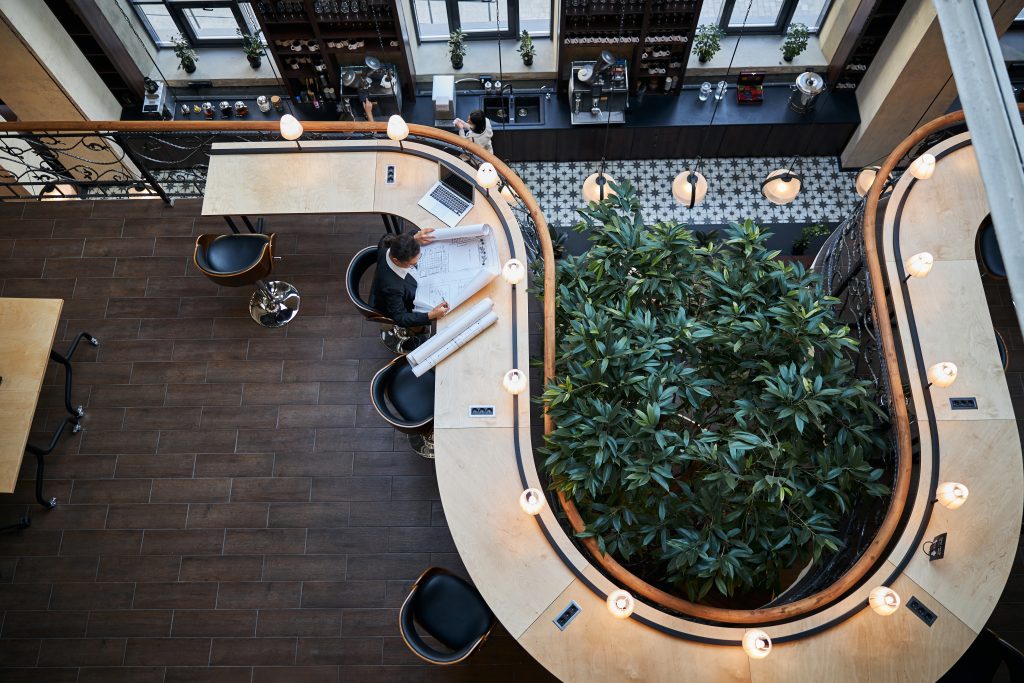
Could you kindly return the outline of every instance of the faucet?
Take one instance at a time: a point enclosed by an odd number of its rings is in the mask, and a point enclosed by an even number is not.
[[[495,95],[500,98],[507,90],[509,97],[508,102],[507,119],[510,124],[515,122],[514,88],[510,82],[501,83],[500,81],[497,81]]]
[[[551,86],[543,85],[539,90],[545,94],[545,100],[551,100]]]

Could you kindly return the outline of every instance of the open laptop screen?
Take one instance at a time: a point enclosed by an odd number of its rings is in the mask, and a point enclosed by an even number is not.
[[[440,181],[464,198],[467,202],[474,203],[474,198],[473,187],[469,182],[463,179],[453,171],[441,165],[440,174]]]

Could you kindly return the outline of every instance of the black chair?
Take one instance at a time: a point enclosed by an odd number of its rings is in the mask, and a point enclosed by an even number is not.
[[[415,376],[406,356],[399,356],[378,371],[371,381],[370,392],[374,408],[382,418],[398,430],[409,435],[410,444],[417,453],[426,458],[434,458],[432,433],[434,410],[435,373],[432,368],[420,377]]]
[[[194,262],[198,270],[211,280],[222,286],[236,287],[257,284],[257,288],[250,300],[250,314],[254,321],[265,327],[280,327],[288,323],[297,315],[300,304],[300,297],[295,287],[288,283],[279,281],[263,282],[272,271],[275,234],[245,233],[200,235],[197,239],[194,254]]]
[[[1000,333],[996,330],[995,335],[997,348],[999,355],[1002,369],[1006,372],[1008,365],[1008,355],[1005,343]]]
[[[380,340],[388,349],[397,354],[404,354],[417,347],[427,337],[409,328],[400,327],[392,319],[370,306],[360,293],[360,284],[367,272],[376,267],[378,250],[375,245],[361,250],[351,259],[346,272],[346,291],[353,304],[367,320],[381,324]]]
[[[474,653],[489,636],[496,622],[495,618],[477,590],[466,582],[444,569],[433,567],[425,571],[415,582],[400,611],[400,630],[404,642],[418,657],[432,664],[450,665],[462,662]],[[442,651],[430,646],[417,631],[416,624],[449,650]]]
[[[1002,639],[990,629],[985,628],[953,667],[940,679],[940,683],[977,683],[994,681],[1001,665],[1005,663],[1009,676],[999,680],[1008,680],[1012,683],[1024,683],[1024,654]]]
[[[1005,280],[1007,275],[997,238],[991,219],[987,218],[979,229],[976,240],[976,252],[983,274],[996,279]]]

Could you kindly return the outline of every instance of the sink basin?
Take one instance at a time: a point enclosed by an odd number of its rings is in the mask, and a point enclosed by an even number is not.
[[[532,95],[518,95],[513,98],[515,113],[515,124],[538,124],[543,123],[543,110],[540,96]]]
[[[496,123],[502,123],[506,124],[510,123],[510,117],[509,113],[512,102],[512,98],[506,94],[502,96],[485,96],[483,99],[483,108],[485,116]]]
[[[499,96],[484,96],[483,101],[483,110],[486,117],[496,124],[515,125],[535,125],[544,123],[544,114],[541,95],[515,94],[507,95]]]

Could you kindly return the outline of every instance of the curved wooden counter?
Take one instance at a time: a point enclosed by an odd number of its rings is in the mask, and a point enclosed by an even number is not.
[[[940,145],[938,167],[930,181],[913,181],[908,174],[899,182],[889,203],[882,248],[916,405],[922,457],[920,476],[908,502],[910,521],[888,559],[850,596],[813,615],[764,627],[776,643],[768,659],[750,661],[738,645],[744,629],[700,624],[639,604],[631,620],[615,620],[604,606],[604,595],[616,588],[577,551],[548,508],[535,519],[521,512],[517,499],[524,486],[541,485],[533,460],[527,396],[513,397],[501,391],[501,377],[510,367],[528,368],[527,296],[524,287],[512,288],[498,277],[468,303],[490,296],[500,321],[437,367],[435,434],[437,479],[448,524],[466,568],[505,628],[542,664],[565,681],[696,681],[935,680],[966,651],[992,610],[1009,573],[1021,521],[1022,491],[1021,451],[973,250],[975,232],[987,209],[971,148],[954,139]],[[370,141],[344,143],[303,143],[303,147],[332,146],[345,154],[284,152],[272,158],[220,145],[212,160],[204,214],[388,211],[426,227],[440,224],[415,204],[436,178],[435,158],[473,178],[470,166],[427,146]],[[468,221],[494,225],[502,257],[526,257],[515,217],[498,195],[481,195]],[[884,618],[865,608],[868,591],[880,584],[891,585],[906,602],[915,597],[939,617],[930,627],[904,607]],[[931,507],[936,482],[961,480],[971,488],[970,500],[957,512]],[[958,363],[961,377],[949,390],[926,388],[925,367],[942,359]],[[934,253],[937,262],[929,278],[903,283],[902,260],[923,249]],[[948,532],[946,559],[931,563],[920,550],[920,541]],[[583,609],[563,632],[552,620],[572,600]],[[949,396],[976,396],[979,411],[949,411]],[[469,418],[469,405],[496,405],[495,418]],[[383,170],[388,162],[398,165],[399,187],[383,186]]]

